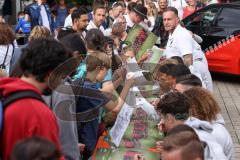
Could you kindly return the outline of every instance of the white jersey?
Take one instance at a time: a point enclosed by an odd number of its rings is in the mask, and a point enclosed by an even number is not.
[[[91,20],[88,25],[86,29],[89,30],[93,28],[101,30],[105,36],[105,30],[103,26],[102,25],[98,28],[93,22],[92,20]]]
[[[72,21],[71,14],[69,14],[65,20],[64,27],[67,27],[72,26]]]
[[[193,54],[194,52],[194,41],[191,34],[190,33],[186,28],[181,27],[180,23],[175,29],[173,33],[169,35],[169,36],[166,48],[164,51],[163,55],[168,59],[174,56],[177,56],[182,57],[185,55],[189,54]]]

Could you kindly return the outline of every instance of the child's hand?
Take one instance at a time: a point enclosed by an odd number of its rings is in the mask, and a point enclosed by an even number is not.
[[[5,22],[4,18],[0,15],[0,23],[5,23]]]
[[[150,101],[151,104],[156,107],[160,101],[160,98],[155,98],[154,100]]]
[[[159,124],[158,122],[158,127],[159,131],[163,132],[167,131],[166,130],[165,126],[162,120],[160,120]],[[161,117],[160,116],[160,118],[161,118]]]
[[[144,22],[148,25],[146,26],[151,27],[151,22],[148,20],[144,20]]]
[[[81,143],[78,143],[78,145],[80,153],[82,153],[83,152],[86,145]]]
[[[129,85],[127,86],[131,87],[135,84],[136,80],[134,77],[130,77],[128,78],[127,79],[125,85]]]
[[[116,70],[115,71],[113,74],[113,81],[117,80],[121,78],[122,81],[125,80],[126,74],[127,72],[125,68],[121,67],[122,68],[119,68]]]
[[[119,68],[119,69],[118,73],[117,73],[122,80],[125,80],[127,72],[128,71],[124,68]]]
[[[23,33],[22,30],[22,29],[21,27],[18,31],[18,33],[21,33],[19,34]]]
[[[149,55],[148,51],[147,53],[146,51],[141,57],[139,61],[139,62],[143,62],[148,59]]]
[[[119,68],[115,71],[119,78],[120,77],[124,77],[124,79],[125,79],[127,71],[125,68],[121,67],[122,68]]]

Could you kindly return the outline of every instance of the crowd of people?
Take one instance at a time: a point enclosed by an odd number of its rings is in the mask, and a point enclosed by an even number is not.
[[[4,160],[62,159],[77,160],[81,159],[86,160],[95,158],[96,147],[101,136],[106,133],[109,126],[104,117],[109,116],[113,126],[119,114],[126,105],[134,107],[135,103],[129,101],[129,97],[134,94],[132,89],[137,87],[138,79],[131,63],[141,68],[145,62],[149,63],[151,47],[140,57],[133,45],[125,42],[128,35],[136,25],[141,26],[145,31],[154,33],[158,38],[154,46],[158,52],[151,52],[151,54],[162,54],[153,72],[149,72],[150,76],[149,81],[158,89],[148,97],[144,97],[153,108],[158,118],[156,120],[159,125],[154,127],[164,134],[164,138],[155,142],[155,152],[164,160],[234,160],[233,142],[230,135],[225,127],[225,123],[219,106],[213,95],[213,87],[211,75],[208,69],[208,63],[200,45],[202,41],[201,37],[186,29],[180,20],[185,17],[208,4],[195,0],[160,0],[156,2],[149,0],[144,1],[138,0],[119,0],[110,5],[105,0],[94,0],[90,13],[86,8],[72,4],[67,4],[64,0],[60,0],[53,7],[49,7],[45,0],[37,0],[32,4],[26,7],[24,11],[19,13],[18,22],[15,30],[1,19],[0,26],[0,107],[3,111],[0,115],[1,153],[0,158]],[[24,34],[24,45],[18,45],[15,32]],[[147,160],[143,154],[135,154],[134,160]],[[209,4],[214,2],[209,0]]]

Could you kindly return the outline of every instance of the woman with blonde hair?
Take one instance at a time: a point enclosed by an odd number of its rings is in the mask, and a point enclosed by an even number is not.
[[[0,69],[5,72],[6,72],[7,76],[9,73],[10,63],[14,50],[15,46],[14,43],[15,39],[15,35],[13,31],[9,25],[5,23],[0,23]]]
[[[149,27],[149,29],[151,32],[155,24],[155,20],[157,15],[157,9],[154,3],[152,2],[150,3],[148,3],[145,5],[148,11],[147,13],[148,21],[147,23]]]
[[[35,39],[41,38],[45,38],[50,36],[50,32],[48,28],[44,26],[35,26],[31,32],[29,36],[29,42]]]
[[[211,133],[216,139],[217,141],[222,147],[225,154],[229,160],[233,160],[234,158],[233,142],[229,133],[225,127],[225,123],[223,118],[220,113],[220,108],[217,102],[209,91],[203,88],[199,87],[194,87],[184,92],[185,95],[189,97],[190,103],[190,115],[204,121],[207,121],[211,123],[213,129]]]

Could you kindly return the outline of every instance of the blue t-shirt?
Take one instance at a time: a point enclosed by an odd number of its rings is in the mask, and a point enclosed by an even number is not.
[[[81,92],[82,93],[77,96],[77,102],[76,109],[78,124],[78,134],[79,142],[85,144],[86,144],[86,149],[92,153],[93,153],[94,149],[95,149],[98,137],[98,131],[102,114],[101,112],[103,107],[109,100],[99,89],[97,84],[89,82],[90,81],[77,80],[79,85],[83,86],[83,90],[82,88]]]
[[[60,27],[64,26],[64,23],[68,13],[67,10],[67,8],[62,9],[62,8],[59,7],[57,11],[56,23],[56,27]]]
[[[24,17],[20,19],[19,19],[18,23],[15,29],[15,32],[18,32],[20,28],[22,28],[22,32],[26,34],[30,33],[31,31],[31,24],[28,20],[27,22]]]

